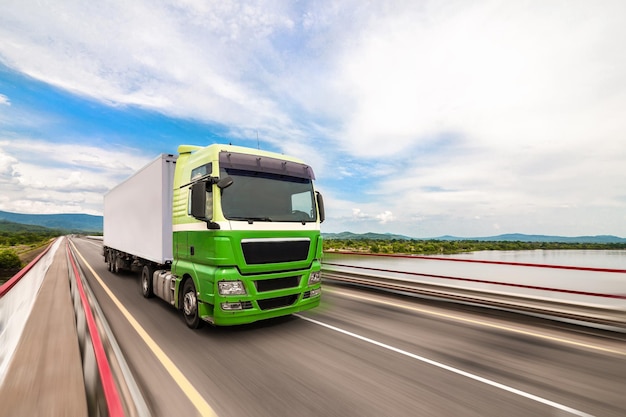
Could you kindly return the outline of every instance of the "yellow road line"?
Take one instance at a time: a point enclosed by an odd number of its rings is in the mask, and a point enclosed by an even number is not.
[[[471,324],[483,326],[510,332],[534,337],[579,347],[620,355],[626,355],[626,350],[614,349],[558,337],[547,335],[503,325],[488,322],[481,320],[467,318],[452,314],[438,312],[424,308],[416,307],[404,304],[387,301],[377,298],[353,294],[339,290],[326,288],[325,292],[335,293],[350,298],[373,302],[384,305],[400,308],[433,316],[454,320]]]
[[[78,250],[74,244],[70,241],[76,252],[86,266],[93,275],[116,306],[164,367],[192,403],[197,409],[201,416],[212,417],[217,417],[217,414],[174,363],[169,358],[165,353],[136,320],[112,292]]]

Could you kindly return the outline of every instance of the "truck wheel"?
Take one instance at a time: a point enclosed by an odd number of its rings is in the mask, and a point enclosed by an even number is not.
[[[115,272],[115,269],[116,257],[114,253],[110,253],[109,258],[109,264],[108,262],[109,271],[113,273]]]
[[[142,269],[141,278],[141,289],[143,297],[147,298],[151,298],[154,296],[153,289],[153,276],[154,268],[148,265],[144,265]]]
[[[113,273],[118,274],[120,273],[119,262],[119,260],[117,256],[114,256],[113,259]]]
[[[182,309],[185,320],[188,327],[194,329],[200,328],[203,322],[202,322],[198,314],[198,309],[197,294],[193,280],[189,278],[185,282],[183,288],[183,307]]]

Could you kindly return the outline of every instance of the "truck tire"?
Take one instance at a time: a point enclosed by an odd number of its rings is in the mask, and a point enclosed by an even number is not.
[[[114,252],[111,252],[109,255],[109,264],[108,264],[110,272],[115,273],[115,271],[116,257]]]
[[[192,279],[188,278],[184,283],[182,297],[182,310],[185,321],[188,327],[194,329],[200,328],[203,323],[198,314],[198,306],[196,289]]]
[[[114,256],[113,259],[113,273],[118,274],[120,273],[119,262],[118,256]]]
[[[140,278],[141,290],[143,297],[147,298],[151,298],[154,296],[153,289],[153,278],[154,268],[149,265],[144,265],[142,269],[141,277]]]

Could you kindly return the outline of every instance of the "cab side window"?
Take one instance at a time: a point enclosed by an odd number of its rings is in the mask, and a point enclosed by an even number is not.
[[[190,177],[190,181],[193,181],[204,176],[212,173],[212,164],[208,163],[192,169]],[[208,219],[211,219],[213,214],[213,201],[212,186],[208,183],[206,193],[206,213],[205,217]],[[191,215],[191,193],[189,193],[188,208],[188,215]]]

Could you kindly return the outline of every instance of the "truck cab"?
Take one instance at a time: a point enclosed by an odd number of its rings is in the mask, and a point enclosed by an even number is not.
[[[312,308],[320,304],[322,241],[319,224],[324,220],[323,200],[312,184],[315,178],[312,168],[299,160],[278,154],[229,145],[179,146],[174,177],[172,216],[173,254],[170,283],[174,304],[182,310],[188,327],[198,327],[204,321],[219,325],[241,324],[284,315]]]

